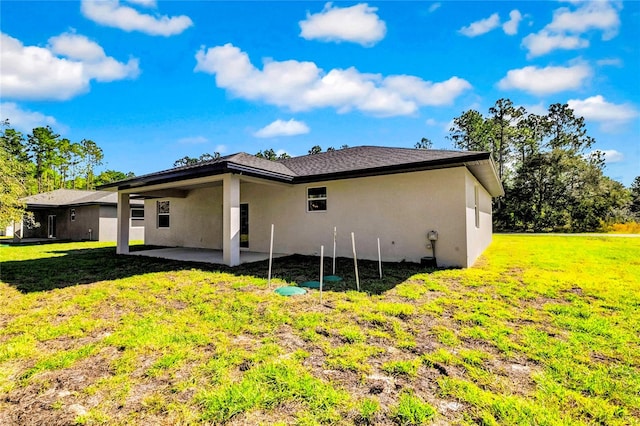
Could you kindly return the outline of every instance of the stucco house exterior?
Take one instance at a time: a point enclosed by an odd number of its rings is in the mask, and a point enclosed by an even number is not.
[[[24,223],[14,223],[14,240],[33,239],[50,239],[78,241],[83,240],[106,241],[116,241],[117,229],[117,194],[107,191],[94,191],[61,189],[25,197],[21,200],[26,203],[26,211],[33,213],[36,222],[40,225],[34,228]],[[129,237],[133,240],[144,240],[144,203],[140,201],[135,201],[130,204]]]
[[[417,261],[432,254],[427,235],[428,231],[437,230],[437,260],[439,266],[469,267],[489,244],[492,237],[492,198],[504,193],[489,153],[362,146],[275,161],[263,159],[244,153],[238,153],[195,165],[175,168],[108,184],[100,188],[118,192],[118,253],[128,253],[130,202],[134,199],[145,199],[145,243],[158,246],[203,248],[222,250],[224,263],[231,266],[240,264],[240,251],[269,252],[271,224],[275,227],[274,252],[288,254],[319,254],[320,246],[333,247],[333,229],[337,227],[337,256],[352,257],[351,232],[355,233],[358,259],[378,259],[377,242],[379,237],[383,261]]]

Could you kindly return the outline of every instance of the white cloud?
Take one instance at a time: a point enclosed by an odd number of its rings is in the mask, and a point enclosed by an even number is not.
[[[615,104],[606,101],[602,95],[596,95],[583,100],[575,99],[570,99],[567,103],[569,107],[573,109],[575,114],[583,117],[587,120],[597,121],[607,123],[615,122],[618,124],[634,119],[639,115],[638,111],[631,104]]]
[[[609,40],[617,35],[620,24],[619,11],[622,7],[620,2],[598,1],[589,1],[587,2],[575,2],[576,9],[572,10],[566,7],[559,8],[554,11],[552,22],[547,25],[537,33],[533,33],[524,38],[522,45],[529,50],[528,57],[530,58],[543,55],[557,49],[572,50],[589,47],[590,42],[582,36],[586,33],[593,30],[602,31],[602,40]]]
[[[219,152],[217,153],[223,154],[227,152],[228,148],[227,146],[223,144],[218,144],[220,145],[216,145],[214,149],[214,152]]]
[[[55,126],[58,124],[55,118],[51,116],[47,116],[39,112],[24,110],[18,105],[12,102],[2,102],[0,105],[0,120],[9,119],[11,127],[24,133],[32,132],[32,128],[50,125],[51,126]]]
[[[429,8],[428,7],[428,12],[431,13],[435,12],[437,10],[441,7],[441,3],[440,2],[436,2],[436,3],[431,4]]]
[[[541,101],[542,102],[540,102],[536,104],[526,105],[522,105],[528,113],[530,113],[542,116],[547,114],[548,112],[547,106]]]
[[[0,91],[4,97],[22,99],[42,99],[65,100],[89,90],[91,80],[106,82],[137,77],[140,73],[138,59],[132,58],[126,63],[119,62],[115,59],[106,55],[101,46],[84,36],[72,33],[67,33],[50,38],[48,47],[25,46],[18,40],[3,33],[0,36]]]
[[[137,31],[156,36],[170,36],[182,33],[185,30],[193,25],[192,21],[189,17],[184,15],[169,17],[165,15],[160,16],[141,13],[131,7],[127,6],[121,5],[118,0],[82,0],[81,7],[82,14],[87,18],[101,25],[118,28],[128,32]],[[140,0],[135,0],[130,3],[149,7],[155,6],[155,2]]]
[[[609,66],[622,67],[623,65],[623,61],[619,58],[604,58],[598,61],[595,63],[599,66]]]
[[[425,123],[426,125],[431,126],[437,126],[438,124],[438,123],[435,119],[431,118],[430,118],[425,121]]]
[[[505,77],[498,82],[498,87],[503,90],[514,89],[520,90],[537,95],[545,95],[580,88],[585,80],[591,76],[591,70],[589,66],[585,64],[577,64],[569,67],[553,66],[549,66],[544,68],[540,68],[533,66],[529,66],[519,69],[510,70]]]
[[[247,54],[231,44],[207,49],[203,47],[196,54],[197,65],[194,70],[215,75],[217,86],[228,90],[234,95],[244,99],[260,101],[297,111],[328,107],[334,108],[341,113],[357,110],[379,116],[392,116],[413,114],[421,105],[442,105],[451,103],[460,93],[472,87],[467,81],[454,76],[447,81],[436,83],[425,81],[417,77],[402,75],[383,76],[379,74],[363,74],[353,67],[346,69],[332,69],[328,73],[317,67],[315,63],[291,60],[279,62],[271,60],[265,61],[262,71],[252,65]]]
[[[600,1],[578,2],[579,7],[573,11],[568,8],[560,8],[554,11],[552,22],[547,26],[547,30],[560,32],[582,33],[592,30],[599,30],[603,32],[603,40],[609,40],[617,35],[620,24],[618,13],[622,6],[619,2]]]
[[[502,24],[502,28],[506,35],[513,35],[517,34],[519,24],[522,19],[522,15],[519,11],[514,9],[509,14],[510,20]]]
[[[310,129],[304,122],[297,121],[293,119],[286,121],[278,119],[254,133],[254,136],[261,138],[268,138],[280,136],[291,136],[309,133]]]
[[[486,33],[496,28],[500,25],[500,19],[498,14],[494,13],[488,18],[473,22],[468,26],[461,28],[458,32],[468,37],[475,37]]]
[[[180,138],[177,143],[184,144],[203,144],[209,142],[209,140],[205,137],[200,135],[198,136],[193,136]]]
[[[625,159],[623,153],[613,149],[610,150],[600,150],[604,156],[605,162],[608,163],[612,163],[621,162]]]
[[[543,55],[557,49],[572,50],[589,47],[589,41],[576,35],[569,35],[562,33],[551,33],[544,29],[539,32],[530,34],[523,39],[522,44],[528,51],[527,57],[531,58]]]
[[[125,0],[129,3],[138,5],[143,7],[154,8],[157,6],[156,0]]]
[[[324,41],[340,42],[344,41],[357,43],[366,46],[371,46],[383,39],[386,33],[386,24],[376,14],[377,8],[371,7],[364,3],[345,8],[333,7],[331,3],[326,3],[322,12],[311,14],[307,13],[307,19],[299,22],[301,30],[300,36],[308,40],[317,39]]]
[[[403,98],[413,100],[422,105],[429,105],[433,106],[446,104],[450,104],[464,91],[472,87],[470,83],[463,79],[457,77],[453,77],[443,82],[437,83],[428,82],[414,76],[402,75],[397,76],[390,76],[384,79],[384,86],[396,93],[400,94]]]

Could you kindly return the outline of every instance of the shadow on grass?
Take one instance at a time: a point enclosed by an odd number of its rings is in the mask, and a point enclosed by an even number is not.
[[[255,262],[234,267],[204,263],[179,261],[139,256],[129,256],[117,255],[114,247],[85,249],[59,250],[51,252],[61,255],[57,257],[3,262],[0,267],[0,280],[24,293],[50,290],[72,286],[119,279],[150,273],[196,269],[205,271],[230,273],[239,276],[252,276],[266,279],[268,274],[268,261]],[[372,294],[380,294],[403,282],[414,274],[433,271],[415,263],[383,263],[383,279],[379,278],[378,263],[374,261],[358,260],[360,284],[360,290]],[[295,283],[319,279],[319,258],[312,256],[293,255],[273,260],[272,277]],[[342,281],[335,283],[325,283],[324,288],[328,291],[341,291],[356,290],[356,284],[353,260],[339,257],[336,261],[336,274],[342,277]],[[330,274],[332,268],[331,259],[326,259],[324,265],[325,275]],[[134,246],[131,251],[144,250],[152,248],[148,246]]]

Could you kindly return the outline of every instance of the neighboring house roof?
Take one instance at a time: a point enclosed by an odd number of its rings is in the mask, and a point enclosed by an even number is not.
[[[53,191],[37,194],[23,198],[22,201],[26,203],[28,208],[46,208],[69,207],[89,205],[117,205],[117,193],[106,191],[95,191],[64,189],[58,189]],[[142,204],[142,202],[136,202],[132,200],[130,204]]]
[[[461,166],[466,166],[493,196],[502,195],[503,190],[489,152],[414,149],[371,146],[362,146],[273,161],[264,159],[245,153],[239,153],[192,165],[175,168],[115,182],[100,187],[105,189],[122,190],[227,173],[236,173],[289,183],[305,183],[365,176],[369,176]]]

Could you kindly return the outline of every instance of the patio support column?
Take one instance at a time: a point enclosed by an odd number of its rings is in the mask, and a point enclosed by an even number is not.
[[[223,260],[226,265],[231,266],[235,266],[240,264],[240,185],[239,179],[236,175],[230,174],[225,174],[223,182]]]
[[[128,193],[118,192],[117,211],[117,245],[116,254],[129,254],[129,233],[130,211],[130,198]]]

